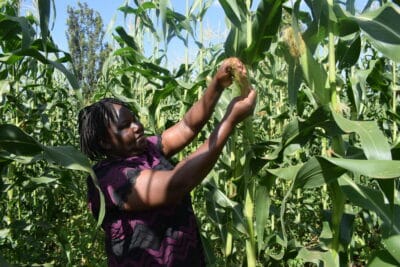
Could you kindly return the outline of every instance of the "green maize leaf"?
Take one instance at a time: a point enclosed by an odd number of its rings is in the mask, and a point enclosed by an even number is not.
[[[369,63],[370,68],[369,66],[370,71],[368,77],[367,75],[367,80],[369,87],[373,90],[377,92],[381,92],[387,96],[391,95],[392,93],[391,88],[391,84],[392,82],[390,77],[388,77],[387,68],[387,63],[385,58],[380,57],[375,60],[371,60]]]
[[[165,87],[161,90],[156,90],[154,93],[152,100],[152,102],[149,107],[149,111],[153,114],[155,114],[155,110],[159,107],[160,100],[161,101],[170,95],[176,90],[176,86],[175,82],[169,82],[169,83],[165,85]]]
[[[9,153],[19,156],[32,156],[36,155],[42,151],[41,145],[33,138],[17,126],[10,124],[2,124],[0,127],[0,148],[7,151]]]
[[[94,175],[91,165],[89,161],[85,155],[71,146],[55,146],[57,147],[49,146],[43,146],[44,153],[44,157],[49,161],[54,161],[58,165],[60,165],[70,169],[83,171]]]
[[[188,46],[188,41],[186,37],[181,33],[184,31],[189,32],[193,38],[194,34],[192,29],[190,25],[190,19],[185,16],[177,12],[175,12],[169,9],[167,9],[167,22],[168,28],[167,43],[168,43],[175,37],[179,38],[185,45],[186,46]]]
[[[355,14],[356,10],[355,3],[356,0],[350,0],[346,1],[346,10],[352,14]]]
[[[18,162],[22,164],[28,164],[36,162],[38,159],[38,155],[40,154],[27,156],[25,155],[16,155],[5,150],[1,149],[0,150],[0,165],[7,165],[12,162],[14,161]]]
[[[15,49],[27,49],[31,44],[33,40],[34,35],[34,31],[27,19],[24,17],[16,17],[5,15],[0,15],[0,23],[2,24],[8,20],[18,24],[20,29],[18,29],[18,32],[13,32],[13,35],[16,35],[20,33],[21,30],[22,36],[22,40],[21,47],[15,47]],[[16,27],[11,27],[16,30]]]
[[[328,6],[326,1],[319,1],[305,0],[305,2],[310,10],[312,10],[311,16],[312,15],[314,20],[319,21],[318,23],[320,23],[320,26],[325,25],[327,25],[328,21],[327,19],[328,19],[329,14],[326,13]],[[300,4],[298,0],[296,3],[296,5]],[[298,9],[299,6],[298,6],[294,8],[297,9]],[[298,14],[297,10],[296,12],[296,16]]]
[[[384,196],[380,190],[373,189],[366,186],[355,183],[350,177],[345,176],[338,180],[342,190],[353,204],[354,204],[365,209],[374,211],[384,222],[386,227],[388,227],[397,234],[400,234],[400,222],[393,220],[393,213],[389,203],[387,204]]]
[[[205,184],[206,192],[206,199],[207,197],[206,206],[207,214],[213,221],[216,225],[219,232],[220,236],[224,243],[226,243],[227,239],[228,232],[227,225],[228,225],[230,220],[229,216],[229,212],[228,212],[214,201],[214,191],[216,188],[216,186],[212,180],[210,183]]]
[[[313,188],[321,186],[324,184],[328,184],[335,180],[343,174],[346,170],[335,165],[325,161],[319,157],[313,157],[304,164],[299,170],[296,176],[294,188]]]
[[[306,44],[305,44],[300,35],[300,29],[296,14],[299,12],[299,6],[300,2],[296,2],[295,8],[292,14],[292,20],[293,34],[292,38],[294,38],[295,42],[298,46],[299,60],[301,67],[303,71],[304,78],[308,86],[312,91],[315,96],[315,101],[321,105],[327,105],[330,101],[330,93],[327,80],[328,76],[323,66],[318,62],[314,58],[310,50]]]
[[[222,228],[221,227],[226,224],[228,220],[227,216],[227,212],[214,201],[213,200],[213,193],[214,192],[210,191],[210,194],[207,195],[207,198],[212,201],[207,201],[207,213],[210,217],[218,226],[218,229],[219,227],[221,232],[222,232]]]
[[[171,80],[171,77],[166,75],[162,75],[149,65],[149,67],[147,67],[143,66],[143,68],[139,67],[143,64],[137,64],[134,66],[132,66],[124,69],[124,71],[133,71],[140,74],[145,77],[150,81],[160,79],[158,80],[169,81]]]
[[[240,28],[242,23],[241,19],[244,15],[241,14],[245,14],[245,11],[241,10],[237,0],[219,0],[219,2],[224,10],[225,14],[233,25],[236,27]]]
[[[385,137],[378,127],[376,121],[352,121],[345,118],[336,112],[332,112],[333,117],[335,121],[342,130],[347,133],[351,133],[356,132],[360,137],[360,142],[365,154],[368,159],[379,160],[391,160],[391,154],[390,147]]]
[[[186,31],[190,32],[192,36],[193,36],[192,32],[185,29],[190,26],[189,25],[187,20],[183,22],[175,22],[175,20],[173,19],[168,19],[168,25],[170,25],[167,38],[166,41],[169,44],[171,40],[172,40],[176,37],[182,41],[186,47],[189,45],[185,35],[183,35],[182,32],[186,30]],[[174,13],[170,12],[173,14],[179,14],[175,12]]]
[[[98,190],[100,194],[100,209],[98,219],[97,226],[100,226],[104,218],[105,214],[105,203],[104,196],[101,191],[97,178],[95,174],[87,157],[79,151],[73,147],[69,146],[61,146],[55,147],[47,146],[43,146],[44,154],[45,159],[50,162],[54,162],[59,165],[69,169],[83,171],[89,173],[91,177],[94,184]]]
[[[254,157],[250,160],[249,165],[249,167],[251,171],[251,175],[253,175],[253,176],[259,173],[262,168],[268,163],[268,160],[258,157]],[[254,146],[251,147],[254,148]],[[252,152],[254,151],[253,149]]]
[[[57,45],[50,41],[43,42],[43,40],[39,39],[32,41],[31,48],[33,48],[42,51],[47,51],[45,52],[52,53],[63,52],[64,54],[63,61],[61,61],[61,58],[58,58],[59,62],[66,62],[71,61],[71,57],[69,53],[64,52],[57,47],[55,46]]]
[[[302,144],[309,140],[312,136],[311,135],[313,131],[314,131],[316,127],[325,127],[329,117],[327,111],[321,107],[314,111],[310,116],[310,117],[303,121],[296,119],[292,121],[286,126],[282,135],[283,144],[284,148],[289,145],[294,143],[298,143]]]
[[[46,49],[46,45],[45,44],[48,38],[49,34],[49,27],[50,7],[50,0],[38,0],[38,8],[39,12],[40,22],[41,35],[44,48]]]
[[[390,236],[390,237],[383,240],[383,243],[388,251],[397,262],[398,263],[400,264],[400,235],[393,235],[395,236]]]
[[[64,65],[59,62],[50,60],[48,59],[40,53],[37,49],[33,48],[29,48],[27,49],[21,50],[15,53],[15,55],[20,56],[29,56],[34,58],[38,60],[44,64],[49,64],[53,66],[63,73],[66,77],[70,83],[73,88],[76,89],[80,88],[80,86],[74,74],[69,71]]]
[[[321,241],[320,246],[325,249],[329,247],[330,244],[331,246],[333,235],[330,222],[326,219],[330,219],[329,220],[332,218],[324,218],[322,222],[322,229],[320,234],[319,237],[320,243]]]
[[[236,229],[240,232],[244,234],[248,235],[245,218],[243,214],[241,205],[238,203],[230,199],[221,191],[217,188],[213,186],[214,187],[209,190],[211,190],[213,202],[217,203],[220,207],[226,208],[232,211],[233,223]]]
[[[328,30],[327,29],[327,16],[322,16],[322,17],[319,15],[313,19],[311,23],[303,33],[302,36],[307,46],[311,53],[314,53],[320,43],[324,41],[327,35]],[[297,8],[291,11],[296,13],[297,18],[301,20],[300,15],[301,10],[300,12]],[[320,1],[313,1],[313,3],[320,3]],[[321,12],[316,12],[316,14],[320,13]]]
[[[390,110],[386,110],[386,115],[387,115],[389,120],[393,121],[399,124],[400,122],[400,114],[398,114]]]
[[[139,15],[145,13],[146,10],[151,9],[155,9],[157,6],[152,2],[144,2],[137,7],[138,8],[133,8],[129,6],[125,5],[118,8],[118,10],[128,14],[132,14]]]
[[[140,18],[141,22],[145,26],[154,34],[158,37],[157,32],[155,28],[153,23],[147,13],[148,8],[149,9],[156,9],[157,7],[155,3],[148,1],[150,2],[144,2],[137,6],[137,8],[133,8],[127,5],[122,6],[117,9],[121,11],[125,14],[124,15],[126,19],[127,14],[133,14]],[[107,33],[112,32],[114,23],[116,16],[113,17],[113,22],[110,23],[106,32]]]
[[[339,63],[338,66],[339,69],[348,68],[356,64],[359,58],[361,50],[361,39],[360,37],[357,33],[355,36],[351,36],[351,38],[343,38],[339,39],[339,41],[336,47],[335,53],[336,53],[335,57]]]
[[[201,242],[203,246],[205,256],[206,260],[206,262],[212,265],[216,261],[216,257],[212,246],[209,241],[209,237],[208,239],[202,232],[200,236],[201,238]]]
[[[226,211],[216,203],[213,199],[213,191],[212,189],[207,191],[206,196],[207,199],[206,206],[208,216],[211,218],[216,225],[220,233],[222,239],[225,239],[226,233],[225,228],[222,227],[228,223],[228,217]]]
[[[79,89],[80,87],[79,83],[76,78],[74,74],[67,69],[64,65],[59,62],[50,60],[47,60],[47,63],[53,66],[57,69],[61,71],[66,77],[73,89]]]
[[[230,57],[235,56],[239,58],[244,62],[247,63],[246,59],[245,61],[246,56],[245,56],[244,52],[247,46],[247,31],[246,24],[242,23],[239,28],[235,28],[235,27],[231,29],[226,40],[224,44],[225,53],[227,57]]]
[[[31,181],[37,184],[47,184],[52,183],[58,180],[57,179],[57,178],[41,176],[41,177],[30,178]]]
[[[347,171],[349,171],[370,177],[380,179],[392,179],[400,176],[400,161],[388,160],[364,160],[323,157],[313,157],[300,168],[295,179],[295,187],[308,188],[312,188],[320,186],[326,183],[329,183],[335,180]]]
[[[44,146],[39,143],[18,127],[10,124],[0,125],[0,148],[10,153],[20,156],[33,156],[37,155],[41,152],[43,152],[44,159],[50,162],[54,162],[59,165],[70,169],[84,171],[90,174],[93,180],[95,185],[99,188],[97,179],[86,156],[71,146],[56,147]],[[104,196],[100,193],[101,202],[98,223],[100,226],[105,214]]]
[[[20,33],[20,27],[18,23],[7,18],[11,17],[3,13],[0,13],[0,38],[3,39],[11,39],[16,36]]]
[[[378,182],[382,190],[385,194],[388,199],[392,209],[394,209],[395,202],[396,188],[396,183],[395,179],[385,180],[381,180],[381,178]]]
[[[167,78],[170,79],[171,74],[169,70],[161,67],[158,65],[151,62],[141,62],[140,65],[141,65],[143,69],[148,69],[154,71],[156,73],[160,73],[165,75],[169,77]]]
[[[361,109],[361,105],[362,101],[365,97],[366,88],[367,84],[367,79],[370,73],[371,69],[367,70],[360,70],[356,69],[353,73],[350,78],[351,86],[347,86],[348,90],[347,92],[352,105],[350,107],[355,108],[357,116],[358,115],[360,115]]]
[[[207,1],[201,0],[195,0],[192,6],[189,11],[189,14],[193,14],[192,11],[196,9],[201,3],[202,5],[199,9],[198,15],[196,16],[199,20],[203,20],[203,19],[207,12],[210,7],[214,4],[214,0],[205,0]]]
[[[358,24],[353,21],[347,18],[343,19],[340,19],[336,28],[338,32],[337,34],[342,37],[348,35],[354,34],[357,33],[357,36],[360,29],[358,25]]]
[[[293,180],[295,179],[297,174],[301,168],[302,168],[303,164],[299,165],[284,168],[274,169],[268,169],[267,171],[277,177],[280,178],[287,180]]]
[[[11,232],[9,228],[4,228],[6,229],[0,229],[0,238],[3,239],[7,238],[11,233]],[[2,259],[1,257],[0,259]],[[1,260],[0,262],[1,264]]]
[[[332,158],[322,157],[320,158],[331,163],[341,168],[373,178],[380,179],[391,179],[395,178],[400,177],[400,161],[394,160],[360,160],[354,159]]]
[[[283,55],[288,65],[288,77],[287,82],[288,92],[289,104],[296,107],[298,95],[298,91],[301,85],[303,78],[302,74],[302,70],[300,66],[295,58],[291,56],[289,50],[287,46],[282,46],[281,48],[283,51]]]
[[[347,119],[343,117],[338,113],[332,112],[334,119],[338,125],[344,132],[348,133],[355,132],[360,136],[360,140],[362,148],[367,159],[374,160],[391,160],[392,158],[390,146],[385,137],[378,127],[376,121],[352,121]],[[394,205],[395,185],[395,180],[378,180],[379,184],[392,205]]]
[[[300,65],[294,62],[296,61],[292,60],[289,64],[288,77],[288,88],[289,102],[292,106],[296,106],[298,97],[298,91],[300,88],[302,79],[303,79],[302,71]]]
[[[268,247],[270,248],[274,247],[274,249],[267,249],[264,253],[276,261],[282,261],[283,257],[285,256],[285,252],[287,248],[288,244],[288,242],[282,239],[280,235],[278,234],[270,234],[267,239]]]
[[[246,50],[246,55],[243,59],[245,63],[249,65],[253,65],[264,58],[264,53],[269,49],[273,39],[275,38],[282,18],[282,8],[283,0],[261,0],[258,6],[256,11],[256,15],[252,24],[252,38],[250,46]]]
[[[253,65],[264,58],[264,54],[269,48],[276,34],[281,21],[282,9],[282,5],[283,1],[262,0],[257,8],[255,17],[252,22],[252,36],[257,36],[257,38],[252,38],[248,47],[248,36],[247,23],[239,23],[235,22],[228,35],[227,39],[224,44],[225,53],[227,57],[235,56],[241,59],[246,65]],[[239,2],[240,8],[238,5],[237,9],[241,11],[245,9],[245,6]],[[228,10],[230,16],[235,13]],[[233,7],[226,7],[229,9]]]
[[[400,141],[392,147],[391,151],[393,159],[398,160],[400,160]]]
[[[169,0],[162,0],[160,1],[159,2],[159,13],[161,18],[162,30],[162,36],[164,40],[167,38],[167,13],[168,9],[167,5],[169,4]]]
[[[363,32],[364,32],[371,43],[376,49],[393,61],[400,62],[400,53],[398,52],[400,49],[400,27],[397,25],[400,20],[400,8],[396,5],[390,2],[387,2],[378,9],[355,16],[349,15],[349,18],[357,22]]]
[[[367,0],[369,1],[365,4],[362,12],[364,12],[372,8],[372,4],[376,1],[374,0]],[[396,1],[398,0],[394,0]]]
[[[134,65],[144,59],[143,55],[140,53],[141,52],[130,47],[124,47],[119,49],[118,49],[112,54],[115,56],[120,56],[126,59],[132,65]]]
[[[348,17],[348,14],[344,12],[341,5],[335,4],[333,7],[333,12],[334,12],[337,19],[337,21],[334,25],[335,34],[341,37],[342,37],[360,32],[360,28],[356,22]],[[354,12],[350,10],[346,6],[346,11],[353,15],[355,14],[355,9]],[[354,0],[350,1],[347,1],[347,5],[350,2],[354,2]],[[353,7],[349,8],[353,10]]]
[[[189,10],[189,14],[193,14],[195,11],[195,10],[199,8],[201,13],[201,4],[203,4],[203,0],[194,0]]]
[[[115,30],[119,35],[125,43],[126,44],[130,47],[134,49],[135,51],[139,51],[140,50],[139,47],[132,36],[128,35],[123,27],[119,26],[115,28]]]
[[[306,262],[310,262],[316,264],[318,267],[322,261],[323,262],[322,266],[336,266],[335,259],[335,258],[331,252],[329,251],[311,250],[304,247],[302,248],[301,248],[296,258],[302,259]]]
[[[296,118],[287,124],[283,131],[282,135],[281,144],[270,154],[266,156],[266,159],[274,160],[275,159],[282,156],[283,151],[291,144],[303,144],[313,138],[313,133],[316,127],[320,127],[325,129],[326,133],[331,136],[337,135],[343,132],[333,123],[329,121],[329,116],[327,111],[324,107],[320,107],[315,110],[310,116],[310,117],[303,121]]]
[[[271,200],[268,194],[268,190],[266,186],[257,186],[256,190],[255,207],[256,226],[257,240],[258,248],[258,252],[261,252],[264,246],[264,238],[265,226],[267,222],[267,218],[269,218],[269,211],[271,203]]]
[[[141,6],[138,6],[138,9],[142,11],[142,12],[147,10],[148,9],[155,9],[156,7],[157,6],[153,3],[149,1],[150,2],[143,2],[139,5]]]
[[[7,267],[12,267],[12,265],[5,260],[4,259],[1,255],[0,257],[0,266]],[[2,232],[4,230],[0,230],[0,237],[3,239],[5,239],[5,237],[3,237]],[[11,232],[11,230],[9,229],[3,229],[9,232]]]
[[[400,265],[396,261],[391,255],[388,251],[383,250],[379,250],[372,253],[372,254],[368,260],[368,267],[397,267]]]
[[[315,60],[308,49],[307,47],[300,57],[300,64],[302,68],[303,72],[303,76],[307,84],[312,91],[316,101],[318,103],[321,105],[325,105],[329,103],[329,91],[327,87],[327,74],[325,70],[320,63]]]
[[[352,240],[354,228],[355,218],[355,214],[343,213],[340,222],[340,242],[345,248],[349,245]],[[323,211],[324,216],[323,227],[323,228],[322,232],[320,236],[320,239],[324,244],[327,248],[331,244],[332,238],[332,233],[330,227],[330,223],[332,220],[332,211],[330,210],[327,210]]]

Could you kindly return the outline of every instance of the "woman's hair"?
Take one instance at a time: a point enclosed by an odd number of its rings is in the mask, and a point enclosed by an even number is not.
[[[87,155],[90,159],[95,160],[103,158],[106,156],[106,151],[101,145],[101,141],[106,139],[108,135],[108,129],[110,122],[115,120],[115,112],[112,104],[117,104],[125,107],[130,109],[128,105],[122,101],[112,98],[105,98],[93,104],[82,109],[79,113],[78,121],[79,123],[80,145],[81,151]]]

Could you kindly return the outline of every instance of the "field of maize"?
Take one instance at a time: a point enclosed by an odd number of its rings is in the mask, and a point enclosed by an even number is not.
[[[82,107],[104,97],[116,97],[127,102],[138,113],[149,134],[158,133],[181,118],[185,112],[199,97],[222,60],[235,55],[247,65],[249,80],[258,93],[257,105],[253,116],[242,123],[229,141],[219,161],[208,177],[192,193],[194,207],[198,220],[209,266],[400,266],[400,141],[398,130],[400,119],[399,95],[400,31],[400,0],[341,1],[331,0],[186,0],[186,13],[176,12],[168,0],[140,1],[125,1],[118,10],[128,18],[130,25],[118,26],[113,32],[114,44],[92,94],[83,96],[82,87],[67,66],[71,61],[70,53],[60,50],[52,38],[50,28],[54,3],[50,0],[37,0],[37,10],[30,15],[19,15],[19,1],[3,0],[0,6],[0,266],[106,266],[102,231],[98,226],[105,211],[95,220],[86,206],[86,176],[93,173],[90,161],[78,151],[77,114]],[[228,30],[224,43],[213,43],[206,39],[203,18],[214,1],[222,6]],[[235,83],[223,95],[210,122],[188,149],[174,160],[178,161],[205,139],[216,122],[221,118],[230,99],[241,92]],[[182,42],[182,64],[171,67],[168,48],[171,40]],[[197,51],[193,58],[188,56],[192,51]]]

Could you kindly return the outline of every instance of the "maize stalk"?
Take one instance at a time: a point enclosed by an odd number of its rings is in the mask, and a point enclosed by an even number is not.
[[[254,217],[254,207],[255,185],[254,180],[250,178],[252,174],[250,168],[250,156],[247,156],[245,162],[243,169],[243,176],[245,187],[244,197],[245,201],[244,210],[243,212],[246,219],[249,236],[246,240],[247,267],[254,267],[257,265],[256,246],[254,231],[254,225],[253,221]],[[240,93],[242,97],[246,97],[250,93],[251,85],[248,79],[247,72],[242,62],[237,58],[228,58],[228,63],[231,68],[231,73],[234,82],[240,89]],[[254,136],[252,128],[252,121],[250,117],[244,120],[243,140],[248,141],[243,147],[250,148],[254,140]],[[249,151],[245,151],[245,153],[252,153],[251,148]]]

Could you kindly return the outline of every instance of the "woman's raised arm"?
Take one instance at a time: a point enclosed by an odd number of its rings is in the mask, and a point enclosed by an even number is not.
[[[203,127],[212,115],[214,108],[220,97],[224,88],[229,87],[232,83],[232,62],[239,66],[234,66],[237,68],[245,71],[243,63],[237,59],[233,60],[227,59],[222,63],[202,97],[188,110],[181,121],[164,131],[162,135],[162,142],[164,155],[167,157],[171,157],[182,149],[191,142]]]

